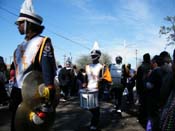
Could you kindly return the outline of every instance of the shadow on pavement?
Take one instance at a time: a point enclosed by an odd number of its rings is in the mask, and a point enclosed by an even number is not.
[[[80,107],[79,97],[73,97],[68,100],[69,101],[61,102],[60,102],[56,109],[56,118],[53,126],[50,131],[88,131],[88,125],[90,124],[91,114],[89,111],[81,108]],[[100,102],[100,114],[101,112],[99,127],[102,131],[145,131],[138,122],[136,115],[137,113],[137,108],[135,111],[131,110],[133,108],[130,108],[125,105],[123,108],[122,116],[118,114],[113,111],[113,106],[111,102],[101,101]],[[4,108],[0,108],[0,118],[1,116],[0,123],[0,131],[10,131],[11,112],[9,111],[8,107],[2,107]]]

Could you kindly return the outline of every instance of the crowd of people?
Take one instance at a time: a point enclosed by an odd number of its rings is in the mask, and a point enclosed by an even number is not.
[[[95,103],[95,107],[87,107],[92,114],[90,129],[98,131],[98,124],[100,120],[100,106],[98,102],[99,100],[111,102],[113,101],[115,113],[122,115],[122,102],[124,102],[132,107],[132,106],[137,104],[138,108],[138,119],[140,123],[146,130],[153,131],[161,131],[174,129],[174,95],[174,74],[175,69],[174,64],[175,51],[172,58],[169,53],[165,51],[163,51],[158,55],[151,57],[149,53],[145,53],[143,56],[143,61],[135,71],[132,67],[131,69],[131,64],[122,64],[122,56],[116,56],[116,62],[108,65],[100,64],[99,59],[101,55],[101,51],[98,49],[92,49],[91,54],[92,64],[87,65],[83,68],[77,68],[77,66],[72,64],[71,59],[67,59],[67,60],[64,66],[58,65],[58,68],[56,70],[56,75],[59,82],[60,90],[60,101],[68,101],[72,97],[82,97],[81,90],[86,90],[90,92],[94,92],[92,100],[97,99],[97,103]],[[1,83],[1,103],[7,99],[10,103],[10,110],[15,113],[19,104],[21,103],[22,99],[21,92],[15,85],[15,70],[14,61],[8,70],[2,56],[0,60],[1,73],[0,77]],[[5,84],[7,84],[13,89],[9,98],[5,92]],[[123,101],[122,99],[124,94],[124,90],[127,90],[127,98]],[[12,120],[12,128],[14,128],[14,117]],[[136,89],[136,97],[134,94],[134,86]],[[94,97],[96,95],[99,97]]]
[[[72,63],[71,59],[67,59],[65,65],[56,65],[56,63],[51,38],[40,35],[45,28],[42,24],[43,18],[34,12],[31,1],[25,0],[20,11],[19,17],[16,22],[15,22],[21,35],[25,35],[24,41],[18,45],[14,53],[14,59],[9,69],[7,67],[2,56],[0,58],[0,104],[7,104],[4,102],[9,101],[9,107],[12,112],[11,131],[22,131],[26,130],[48,131],[54,122],[55,116],[55,110],[60,101],[67,101],[72,97],[79,97],[81,106],[83,109],[87,109],[91,112],[92,116],[89,127],[89,131],[101,131],[98,127],[100,119],[100,106],[99,101],[102,100],[113,102],[114,106],[114,112],[122,116],[122,105],[124,101],[131,106],[137,104],[138,108],[138,119],[139,121],[147,131],[171,131],[175,130],[174,124],[175,120],[175,50],[172,58],[169,53],[170,52],[163,51],[151,58],[151,56],[148,52],[143,55],[143,61],[137,69],[133,69],[130,63],[127,64],[123,63],[121,56],[116,56],[115,63],[110,63],[109,65],[98,62],[102,53],[97,42],[95,42],[90,54],[92,62],[84,67],[79,68]],[[7,83],[12,89],[10,95],[7,94],[5,86]],[[123,101],[123,93],[127,93],[127,99]],[[57,88],[58,84],[60,94],[58,100],[57,95]],[[136,96],[135,96],[133,88],[136,88]]]

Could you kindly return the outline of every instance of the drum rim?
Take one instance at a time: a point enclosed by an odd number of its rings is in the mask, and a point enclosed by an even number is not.
[[[91,90],[87,89],[80,89],[80,92],[83,92],[81,93],[86,92],[84,93],[88,92],[90,93],[93,92],[98,92],[98,89],[89,89]]]

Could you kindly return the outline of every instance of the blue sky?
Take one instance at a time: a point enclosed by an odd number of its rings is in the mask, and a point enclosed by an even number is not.
[[[136,62],[136,49],[137,53],[138,62],[142,60],[143,54],[149,52],[153,56],[163,51],[166,43],[164,36],[160,37],[159,32],[160,26],[165,25],[171,25],[163,19],[167,16],[175,16],[174,10],[175,8],[175,0],[105,0],[33,0],[35,12],[44,18],[43,24],[45,28],[43,35],[51,37],[55,52],[56,59],[63,64],[64,56],[72,56],[73,62],[82,55],[88,55],[93,45],[94,41],[98,41],[102,53],[108,53],[112,58],[113,63],[115,56],[119,55],[123,56],[125,63],[131,63],[135,68]],[[24,37],[19,34],[17,28],[14,23],[24,0],[5,0],[0,0],[0,30],[1,42],[0,55],[4,57],[7,64],[12,60],[13,52],[19,43],[21,43]],[[174,47],[168,47],[167,49],[171,54]]]

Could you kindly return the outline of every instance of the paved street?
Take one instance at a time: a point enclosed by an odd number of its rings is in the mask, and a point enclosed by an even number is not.
[[[60,103],[57,107],[56,112],[57,110],[55,123],[51,130],[52,131],[88,131],[87,127],[89,124],[90,119],[91,115],[89,111],[80,108],[79,99],[78,97],[74,97],[65,102],[60,102]],[[112,109],[113,109],[112,104],[107,102],[101,101],[100,106],[100,110],[101,114],[99,127],[104,131],[144,131],[144,130],[138,122],[136,117],[137,111],[138,110],[134,107],[129,107],[123,104],[123,108],[122,117],[113,112]],[[8,110],[8,107],[1,107],[0,110],[0,117],[1,115],[0,124],[0,131],[10,131],[10,120],[11,114]]]

